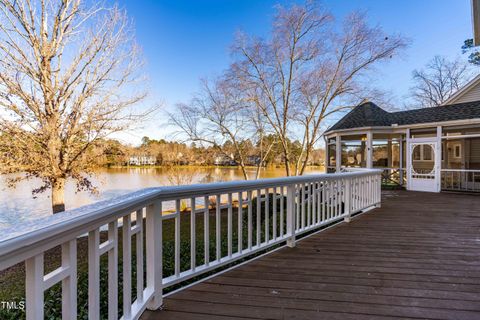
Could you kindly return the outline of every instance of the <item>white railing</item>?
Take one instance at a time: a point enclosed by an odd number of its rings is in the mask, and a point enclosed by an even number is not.
[[[480,170],[462,169],[441,169],[441,186],[442,190],[453,191],[461,191],[476,192],[480,192]]]
[[[77,318],[77,274],[88,271],[88,319],[95,319],[108,315],[108,319],[125,319],[138,318],[146,308],[157,309],[162,305],[163,292],[167,288],[256,253],[265,251],[272,246],[284,244],[293,247],[298,236],[341,220],[349,220],[351,215],[381,204],[380,190],[381,170],[363,170],[352,172],[260,180],[146,189],[116,200],[99,203],[53,216],[32,226],[19,226],[0,240],[0,271],[25,261],[26,307],[26,319],[44,319],[44,292],[53,285],[61,283],[61,310],[63,319]],[[47,250],[61,246],[60,266],[47,274],[44,269],[44,257]],[[88,269],[80,271],[81,258],[76,249],[85,236],[88,247]],[[101,307],[101,290],[108,291],[108,308]],[[100,270],[107,269],[108,282],[101,289]],[[106,264],[100,261],[105,254]],[[118,300],[120,288],[122,292]]]

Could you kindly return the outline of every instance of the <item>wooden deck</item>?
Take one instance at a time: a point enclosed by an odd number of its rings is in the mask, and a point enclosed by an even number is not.
[[[164,311],[144,312],[142,319],[212,319],[405,319],[480,319],[480,196],[476,195],[441,193],[441,194],[395,191],[384,193],[382,207],[354,219],[348,224],[344,223],[299,242],[295,248],[285,248],[244,265],[177,293],[165,299]]]

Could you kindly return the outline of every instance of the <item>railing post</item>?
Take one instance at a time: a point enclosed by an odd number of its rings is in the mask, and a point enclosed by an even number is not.
[[[295,185],[288,185],[287,188],[287,218],[286,216],[287,222],[286,220],[287,226],[287,235],[289,236],[287,240],[287,246],[290,247],[295,247],[295,196],[296,198],[295,191]]]
[[[146,306],[150,310],[156,310],[162,307],[163,301],[163,288],[162,284],[163,274],[163,253],[162,230],[162,215],[161,202],[158,201],[146,207],[146,249],[147,271],[147,288],[153,291],[152,297]]]
[[[44,319],[44,261],[43,252],[25,261],[26,285],[26,320]]]
[[[351,219],[351,194],[352,196],[351,189],[351,178],[347,178],[345,181],[345,185],[344,189],[345,201],[344,205],[345,207],[345,216],[344,221],[348,223]]]
[[[62,267],[67,267],[69,271],[69,275],[66,278],[62,280],[62,319],[77,319],[77,244],[76,239],[67,242],[62,245]]]
[[[99,233],[99,229],[95,229],[90,231],[88,235],[88,319],[100,319],[100,261],[99,246],[100,240]]]
[[[377,175],[376,175],[374,180],[376,183],[376,197],[377,203],[376,201],[375,207],[380,208],[381,206],[381,183],[382,185],[381,179],[382,178]]]

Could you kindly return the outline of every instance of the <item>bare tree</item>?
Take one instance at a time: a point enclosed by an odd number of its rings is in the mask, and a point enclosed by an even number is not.
[[[2,172],[23,172],[20,178],[9,181],[14,185],[18,180],[36,177],[43,181],[42,186],[32,192],[37,193],[51,189],[51,196],[53,213],[63,211],[65,207],[64,190],[67,178],[75,179],[78,189],[94,190],[90,177],[94,160],[88,153],[98,140],[111,133],[124,129],[146,113],[135,112],[134,105],[145,97],[145,93],[129,85],[140,80],[138,51],[133,38],[133,30],[124,12],[115,7],[106,8],[100,5],[87,6],[87,2],[79,0],[0,0],[0,131],[6,143],[2,144]]]
[[[449,62],[445,57],[435,56],[422,70],[413,70],[412,77],[414,84],[411,88],[411,95],[416,105],[423,107],[434,107],[439,106],[445,102],[472,77],[467,64],[458,59]]]
[[[393,35],[387,36],[380,27],[369,27],[363,14],[354,13],[346,18],[340,31],[336,31],[332,15],[314,1],[310,1],[303,5],[294,5],[287,8],[279,6],[273,24],[271,38],[266,40],[249,37],[241,33],[233,46],[236,59],[231,68],[231,72],[238,80],[249,99],[253,103],[261,110],[269,125],[278,137],[282,146],[286,175],[302,174],[308,162],[309,157],[322,132],[324,121],[327,117],[346,108],[354,101],[360,101],[366,92],[365,76],[375,65],[390,58],[407,45],[406,40],[399,36]],[[289,141],[301,140],[302,154],[298,157],[293,157]]]
[[[264,121],[262,121],[262,114],[258,113],[256,109],[252,109],[243,99],[242,93],[228,78],[222,77],[211,81],[202,80],[202,91],[188,104],[178,104],[175,112],[170,114],[171,121],[182,133],[187,135],[188,139],[194,142],[198,142],[215,147],[219,153],[229,156],[232,152],[241,169],[244,179],[248,180],[247,163],[247,157],[252,154],[252,142],[258,142],[258,156],[256,178],[259,177],[261,167],[271,148],[271,143],[265,143],[264,139],[265,135]]]

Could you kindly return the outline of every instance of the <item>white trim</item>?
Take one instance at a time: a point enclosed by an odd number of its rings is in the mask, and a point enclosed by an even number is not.
[[[442,139],[451,140],[463,139],[468,138],[476,138],[480,137],[480,134],[465,134],[467,135],[463,135],[447,136],[442,136]]]

